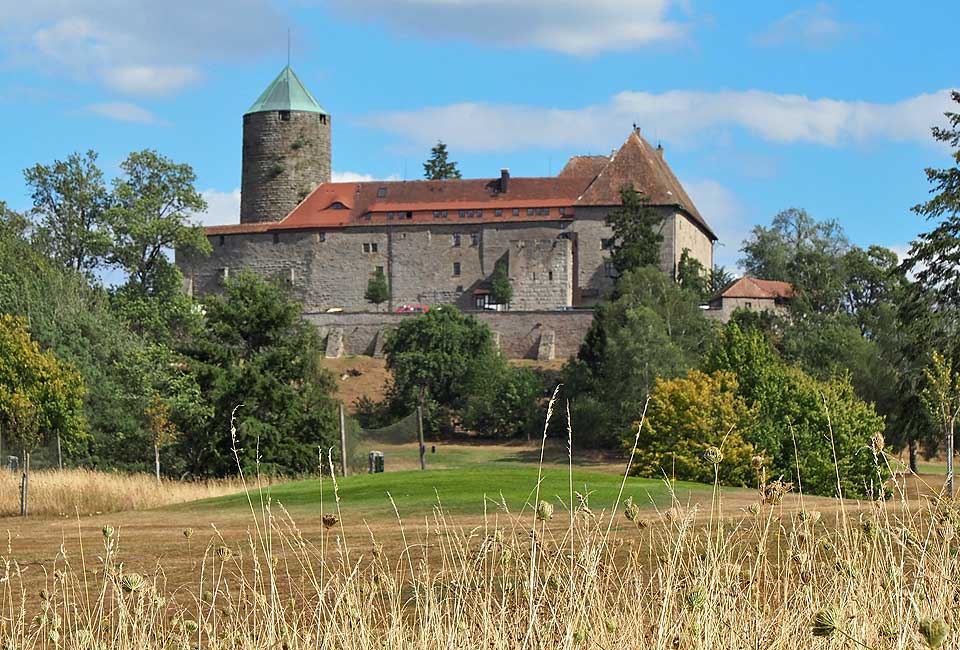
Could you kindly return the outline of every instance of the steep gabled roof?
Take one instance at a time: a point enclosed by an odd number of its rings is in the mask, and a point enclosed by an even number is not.
[[[595,155],[577,155],[571,157],[559,174],[560,177],[583,177],[591,180],[596,178],[607,165],[610,161],[611,156]]]
[[[308,112],[329,115],[306,88],[288,64],[259,97],[245,114],[275,111],[289,111]]]
[[[651,205],[674,205],[685,211],[713,241],[717,238],[665,161],[662,148],[654,148],[635,130],[594,179],[578,199],[576,205],[591,206],[615,206],[621,204],[620,191],[624,186],[631,185],[648,199]]]
[[[791,284],[782,281],[764,280],[744,276],[729,285],[719,295],[724,298],[787,299],[793,298],[795,293]]]

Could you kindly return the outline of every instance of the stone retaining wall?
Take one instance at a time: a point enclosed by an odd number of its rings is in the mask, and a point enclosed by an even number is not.
[[[489,311],[467,312],[488,325],[494,331],[505,356],[517,359],[526,358],[546,360],[552,358],[563,359],[576,354],[592,322],[593,312],[586,310],[570,311],[529,311],[499,312]],[[417,318],[416,314],[398,314],[386,312],[342,312],[338,313],[309,313],[304,316],[319,328],[321,336],[328,342],[327,353],[335,356],[338,352],[348,355],[379,355],[383,339],[388,331],[398,326],[404,319]],[[331,336],[335,344],[329,343]]]

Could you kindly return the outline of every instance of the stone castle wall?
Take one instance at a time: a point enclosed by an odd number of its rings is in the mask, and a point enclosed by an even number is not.
[[[177,260],[190,290],[197,295],[219,293],[224,276],[249,268],[262,277],[282,279],[290,284],[293,296],[304,304],[306,311],[324,311],[332,307],[357,312],[373,308],[363,297],[369,279],[379,266],[385,272],[391,297],[380,309],[392,311],[403,304],[454,304],[463,309],[475,309],[478,296],[487,290],[497,263],[506,263],[514,294],[511,310],[541,310],[594,304],[605,295],[613,284],[605,265],[610,253],[603,243],[613,235],[602,219],[606,212],[594,207],[577,211],[575,220],[459,224],[454,220],[429,224],[382,225],[323,231],[282,231],[248,234],[211,235],[212,254],[206,257],[178,255]],[[684,246],[708,269],[712,263],[712,247],[707,237],[682,214],[666,210],[663,226],[662,269],[672,274]]]
[[[544,338],[553,339],[552,358],[563,359],[576,355],[592,321],[593,311],[565,311],[496,312],[488,311],[469,313],[489,326],[494,333],[505,356],[515,359],[537,359]],[[375,355],[388,333],[406,319],[418,317],[410,314],[378,313],[367,312],[359,313],[311,313],[306,315],[307,319],[318,327],[323,338],[328,341],[331,336],[342,337],[342,353],[346,355]]]
[[[299,204],[318,184],[331,181],[331,165],[330,116],[310,112],[290,111],[266,111],[245,115],[243,122],[243,155],[240,222],[245,223],[281,220]]]

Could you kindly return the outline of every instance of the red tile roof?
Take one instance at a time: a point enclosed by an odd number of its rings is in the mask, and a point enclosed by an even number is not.
[[[461,223],[489,222],[494,219],[509,221],[541,221],[573,217],[575,206],[604,206],[619,205],[619,187],[629,182],[649,197],[652,205],[678,206],[688,212],[709,237],[716,238],[659,154],[635,132],[614,156],[573,156],[557,177],[525,177],[507,178],[506,191],[502,191],[501,178],[405,181],[332,182],[320,185],[281,222],[215,226],[205,229],[208,235],[266,232],[273,230],[355,227],[391,222],[386,219],[389,213],[403,213],[402,222],[407,223],[435,222],[434,212],[448,211],[446,220]],[[527,208],[549,209],[549,214],[527,214]],[[473,211],[473,216],[459,217],[460,210]],[[503,210],[500,217],[493,216],[496,209]],[[478,218],[475,213],[481,210],[484,216]],[[519,209],[519,215],[513,215],[513,209]]]
[[[781,298],[786,299],[793,298],[795,294],[792,285],[786,282],[760,279],[744,276],[731,284],[719,294],[723,297],[734,298],[753,298],[760,299],[764,298],[771,299]]]

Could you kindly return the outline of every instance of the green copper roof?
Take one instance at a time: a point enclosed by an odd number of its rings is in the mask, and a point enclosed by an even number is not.
[[[321,106],[305,87],[288,64],[248,110],[245,114],[274,111],[293,111],[310,112],[329,115],[325,109]]]

